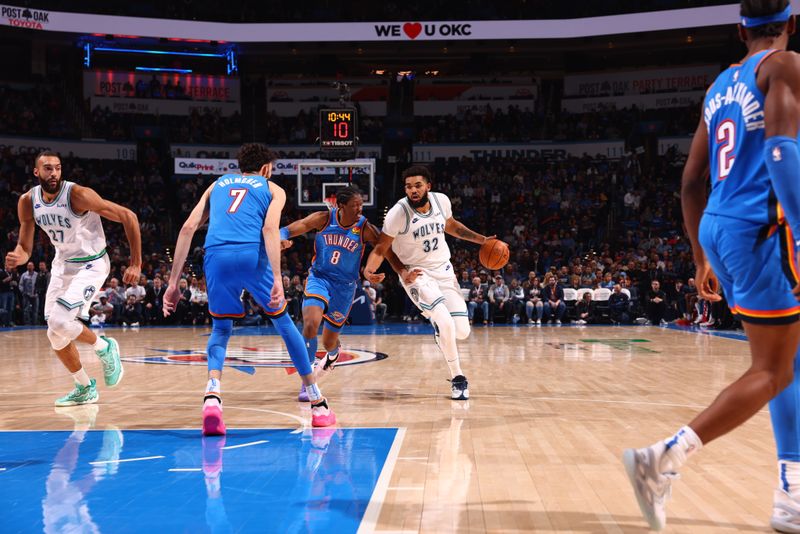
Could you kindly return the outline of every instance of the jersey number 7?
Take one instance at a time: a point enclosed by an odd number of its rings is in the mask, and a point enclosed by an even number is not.
[[[233,201],[227,211],[227,212],[232,214],[236,212],[239,208],[248,191],[247,189],[231,189],[228,196],[234,197]]]

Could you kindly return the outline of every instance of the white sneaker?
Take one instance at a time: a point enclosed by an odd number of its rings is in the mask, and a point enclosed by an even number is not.
[[[316,382],[319,382],[328,376],[333,370],[338,360],[338,358],[341,353],[341,348],[340,348],[336,359],[330,359],[328,352],[323,358],[316,360],[313,368],[313,372]]]
[[[542,323],[541,319],[537,319],[536,321],[536,325],[541,327]]]
[[[560,325],[562,324],[561,320],[556,320],[555,323],[556,325]]]
[[[651,447],[638,449],[626,449],[623,454],[622,460],[637,499],[641,511],[650,528],[657,531],[662,530],[666,524],[666,516],[665,509],[666,501],[671,497],[671,482],[679,477],[677,473],[659,473],[659,458]]]
[[[664,326],[668,325],[668,322],[666,320],[662,319],[660,321],[660,326]]]
[[[800,533],[800,502],[794,499],[786,492],[782,490],[775,490],[774,494],[773,509],[770,525],[775,531],[786,533]]]

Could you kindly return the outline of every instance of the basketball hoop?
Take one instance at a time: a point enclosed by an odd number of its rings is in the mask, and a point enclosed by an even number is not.
[[[335,194],[329,196],[324,199],[324,203],[328,206],[328,208],[332,210],[332,209],[336,208],[337,204],[337,199]]]

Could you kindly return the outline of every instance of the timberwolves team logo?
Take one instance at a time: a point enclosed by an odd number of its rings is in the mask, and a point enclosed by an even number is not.
[[[249,374],[255,374],[255,368],[285,368],[290,375],[296,371],[286,350],[274,350],[252,347],[245,347],[235,348],[228,348],[224,366],[236,369]],[[190,365],[207,366],[207,354],[205,349],[176,349],[170,350],[151,348],[146,348],[146,354],[121,358],[126,362],[173,365]],[[341,366],[354,365],[382,360],[388,357],[385,353],[356,349],[342,349],[336,365]],[[318,351],[316,356],[319,360],[325,356],[325,351]]]
[[[95,293],[96,289],[94,286],[87,286],[83,291],[84,301],[89,301]]]

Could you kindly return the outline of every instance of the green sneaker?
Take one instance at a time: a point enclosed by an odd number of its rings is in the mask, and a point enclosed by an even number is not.
[[[68,394],[60,398],[55,401],[55,406],[72,406],[96,403],[99,399],[99,393],[97,392],[95,379],[91,379],[89,386],[82,386],[76,383],[74,389]]]
[[[108,343],[108,347],[102,351],[95,351],[102,363],[103,368],[105,385],[110,388],[116,387],[122,379],[124,371],[120,358],[118,342],[114,339],[109,337],[101,336]]]

